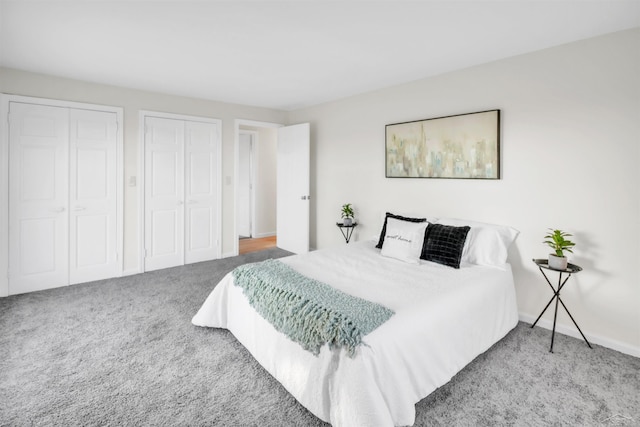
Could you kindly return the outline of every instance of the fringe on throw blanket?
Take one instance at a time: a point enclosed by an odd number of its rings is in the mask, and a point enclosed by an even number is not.
[[[262,262],[242,265],[233,271],[234,283],[241,288],[256,311],[277,329],[315,355],[319,354],[321,347],[327,342],[330,348],[344,347],[351,358],[355,355],[356,347],[362,343],[362,338],[382,324],[395,313],[391,310],[378,304],[346,294],[326,284],[301,274],[279,261],[271,259]]]

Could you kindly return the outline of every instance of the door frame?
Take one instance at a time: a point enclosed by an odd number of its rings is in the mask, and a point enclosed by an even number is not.
[[[222,120],[208,117],[179,114],[153,111],[149,110],[140,110],[138,115],[139,119],[138,126],[139,141],[138,150],[138,175],[137,179],[139,207],[138,214],[138,268],[139,272],[144,272],[145,244],[145,166],[145,118],[151,117],[216,124],[218,127],[218,135],[217,160],[216,165],[218,177],[218,184],[216,189],[217,195],[217,222],[215,225],[217,236],[217,248],[218,258],[222,257],[221,253],[222,241],[222,205],[221,207],[222,196]]]
[[[249,179],[250,183],[250,192],[249,196],[250,200],[250,234],[254,239],[256,236],[256,212],[255,208],[256,202],[256,195],[255,191],[256,187],[256,145],[259,139],[259,135],[257,131],[239,129],[239,134],[246,134],[251,136],[250,145],[250,156],[249,160],[250,164],[250,175]],[[238,180],[239,178],[239,172],[238,174]]]
[[[271,122],[267,122],[245,119],[235,119],[234,122],[234,187],[233,191],[234,197],[233,207],[234,205],[233,216],[233,249],[232,253],[223,254],[223,257],[235,256],[239,255],[239,237],[237,223],[238,201],[238,188],[237,184],[239,179],[239,146],[240,126],[246,126],[262,128],[279,128],[285,126],[284,124]],[[252,227],[255,225],[255,218],[253,218]]]
[[[116,140],[116,173],[117,179],[116,188],[116,220],[118,273],[121,277],[123,271],[124,251],[124,229],[123,225],[124,211],[124,174],[123,137],[124,133],[123,118],[123,108],[103,105],[18,95],[0,94],[0,111],[3,125],[1,126],[2,134],[0,138],[0,193],[0,238],[0,291],[0,297],[9,296],[9,273],[8,269],[9,245],[9,150],[9,128],[8,123],[9,106],[11,102],[17,102],[47,106],[101,111],[115,113],[117,122]]]

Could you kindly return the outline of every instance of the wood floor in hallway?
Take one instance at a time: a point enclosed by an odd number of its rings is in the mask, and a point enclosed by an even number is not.
[[[259,238],[255,238],[239,239],[239,254],[243,254],[262,250],[272,248],[276,246],[276,236],[268,236],[270,237]]]

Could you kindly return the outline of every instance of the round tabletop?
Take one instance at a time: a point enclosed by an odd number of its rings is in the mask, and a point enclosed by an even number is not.
[[[549,267],[548,263],[548,259],[531,259],[538,267],[543,268],[550,270],[573,274],[582,271],[582,267],[568,262],[567,268],[563,270],[556,269]]]
[[[343,228],[341,227],[348,228],[355,227],[359,224],[356,222],[354,222],[350,225],[345,225],[344,223],[338,222],[336,224],[337,226]]]

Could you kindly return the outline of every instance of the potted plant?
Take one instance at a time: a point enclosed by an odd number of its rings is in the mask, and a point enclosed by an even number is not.
[[[353,223],[354,211],[350,203],[349,203],[342,205],[341,212],[341,216],[343,220],[343,225],[347,226],[351,226]]]
[[[566,238],[573,235],[561,230],[549,229],[550,231],[545,236],[544,243],[553,249],[555,253],[549,254],[548,264],[550,268],[558,270],[566,270],[568,262],[567,258],[564,254],[565,250],[567,252],[573,253],[572,249],[576,244]]]

